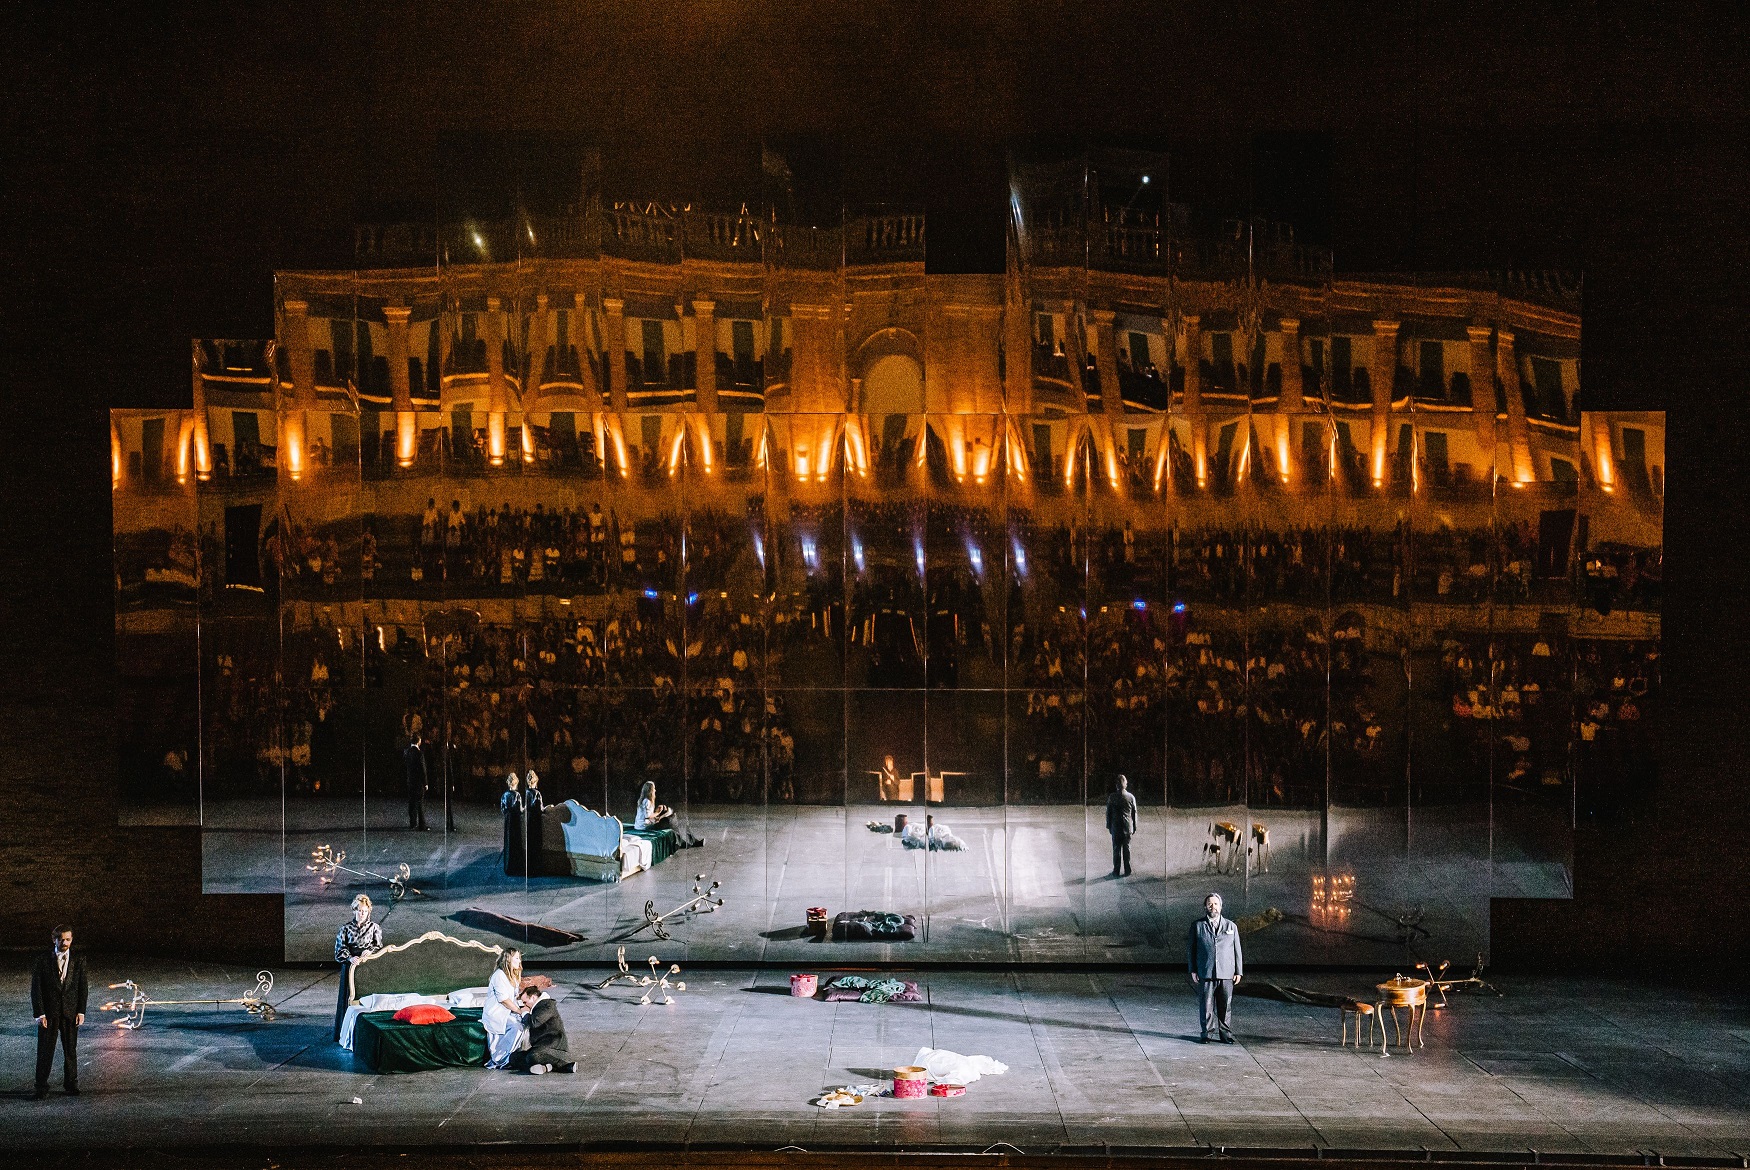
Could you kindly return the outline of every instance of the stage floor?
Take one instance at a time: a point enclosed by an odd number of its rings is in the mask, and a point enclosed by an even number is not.
[[[599,969],[552,968],[579,1072],[542,1078],[466,1068],[397,1076],[369,1075],[330,1042],[335,974],[311,969],[279,969],[274,999],[284,1014],[272,1023],[256,1023],[234,1008],[154,1008],[140,1032],[119,1031],[94,1009],[81,1041],[81,1099],[54,1096],[39,1104],[26,1095],[34,1043],[31,1021],[17,1008],[0,1034],[0,1058],[15,1088],[0,1100],[0,1140],[14,1149],[243,1143],[274,1146],[503,1143],[730,1143],[768,1151],[780,1147],[985,1147],[1004,1141],[1032,1155],[1077,1147],[1310,1147],[1720,1155],[1750,1148],[1750,1012],[1742,999],[1607,981],[1503,980],[1504,999],[1466,995],[1428,1018],[1425,1050],[1406,1055],[1338,1048],[1335,1011],[1242,997],[1236,1005],[1237,1046],[1197,1044],[1193,993],[1181,975],[1018,972],[926,973],[924,1004],[832,1004],[788,998],[785,973],[697,969],[675,1005],[640,1007],[633,989],[590,990]],[[871,1080],[928,1046],[991,1056],[1009,1065],[1008,1074],[979,1080],[962,1099],[871,1100],[853,1109],[821,1112],[807,1102],[826,1086]],[[132,977],[161,999],[238,995],[253,983],[251,969],[92,956],[93,986]],[[1272,977],[1316,990],[1362,992],[1379,976],[1324,973]],[[16,1006],[28,995],[22,956],[6,959],[0,990]]]
[[[434,929],[471,935],[455,916],[468,908],[582,934],[580,944],[528,947],[534,958],[604,962],[641,922],[647,899],[664,912],[687,900],[697,873],[720,882],[724,908],[677,926],[672,950],[680,957],[732,962],[1164,962],[1179,959],[1186,927],[1210,889],[1222,891],[1230,917],[1281,915],[1246,935],[1247,955],[1256,961],[1303,965],[1411,965],[1414,955],[1444,957],[1463,967],[1488,946],[1489,896],[1567,897],[1566,858],[1550,858],[1545,842],[1563,840],[1560,828],[1530,821],[1491,833],[1475,809],[1333,810],[1323,825],[1317,812],[1144,809],[1132,849],[1134,877],[1113,880],[1103,808],[1032,806],[939,808],[934,815],[968,845],[964,852],[907,851],[892,835],[870,832],[865,821],[891,822],[896,806],[694,806],[691,829],[708,843],[617,884],[561,878],[507,879],[501,871],[499,818],[473,805],[457,808],[457,832],[409,833],[403,803],[373,801],[367,818],[337,802],[210,805],[203,840],[203,887],[208,893],[285,893],[287,959],[324,959],[354,892],[370,892],[391,943]],[[925,937],[907,944],[818,944],[802,936],[806,909],[810,906],[912,912],[924,920]],[[1267,820],[1273,840],[1268,872],[1209,873],[1202,852],[1211,820]],[[304,868],[312,849],[323,844],[346,851],[347,864],[386,874],[406,862],[421,893],[391,906],[384,883],[344,873],[328,887]],[[1353,874],[1355,896],[1344,917],[1318,917],[1310,903],[1314,872]]]

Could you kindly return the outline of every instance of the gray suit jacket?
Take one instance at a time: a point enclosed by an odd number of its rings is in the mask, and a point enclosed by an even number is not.
[[[1106,826],[1109,834],[1116,840],[1127,840],[1135,835],[1138,816],[1136,799],[1133,793],[1115,791],[1109,795],[1106,810]]]
[[[1190,973],[1204,979],[1225,979],[1243,976],[1243,955],[1237,927],[1233,921],[1224,917],[1219,918],[1212,924],[1207,917],[1200,916],[1192,923],[1188,938],[1188,968]]]

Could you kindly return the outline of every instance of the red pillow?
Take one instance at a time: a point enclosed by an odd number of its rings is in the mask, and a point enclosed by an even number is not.
[[[448,1022],[457,1018],[446,1007],[434,1004],[417,1004],[402,1009],[394,1014],[393,1019],[398,1022],[420,1025]]]

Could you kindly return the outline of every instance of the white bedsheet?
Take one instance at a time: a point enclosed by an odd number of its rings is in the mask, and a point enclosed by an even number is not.
[[[380,993],[365,996],[359,1002],[349,1006],[343,1018],[339,1043],[343,1049],[350,1051],[353,1045],[353,1035],[358,1016],[363,1012],[378,1011],[398,1011],[405,1007],[421,1004],[431,1004],[450,1007],[449,996],[437,996],[406,993],[394,994]]]

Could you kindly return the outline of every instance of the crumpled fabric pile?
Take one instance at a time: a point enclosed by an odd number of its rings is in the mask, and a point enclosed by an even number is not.
[[[935,824],[926,830],[923,825],[909,824],[900,835],[901,843],[908,849],[928,849],[932,851],[964,851],[967,847],[966,841],[953,833],[948,827],[942,824]]]
[[[921,999],[916,983],[892,978],[873,980],[858,976],[839,976],[829,981],[822,989],[829,1001],[853,998],[848,993],[855,992],[854,1000],[864,1003],[913,1002]]]
[[[979,1055],[966,1056],[952,1051],[922,1047],[911,1064],[925,1068],[929,1081],[965,1085],[970,1085],[985,1075],[999,1075],[1006,1073],[1008,1066],[987,1056]]]

